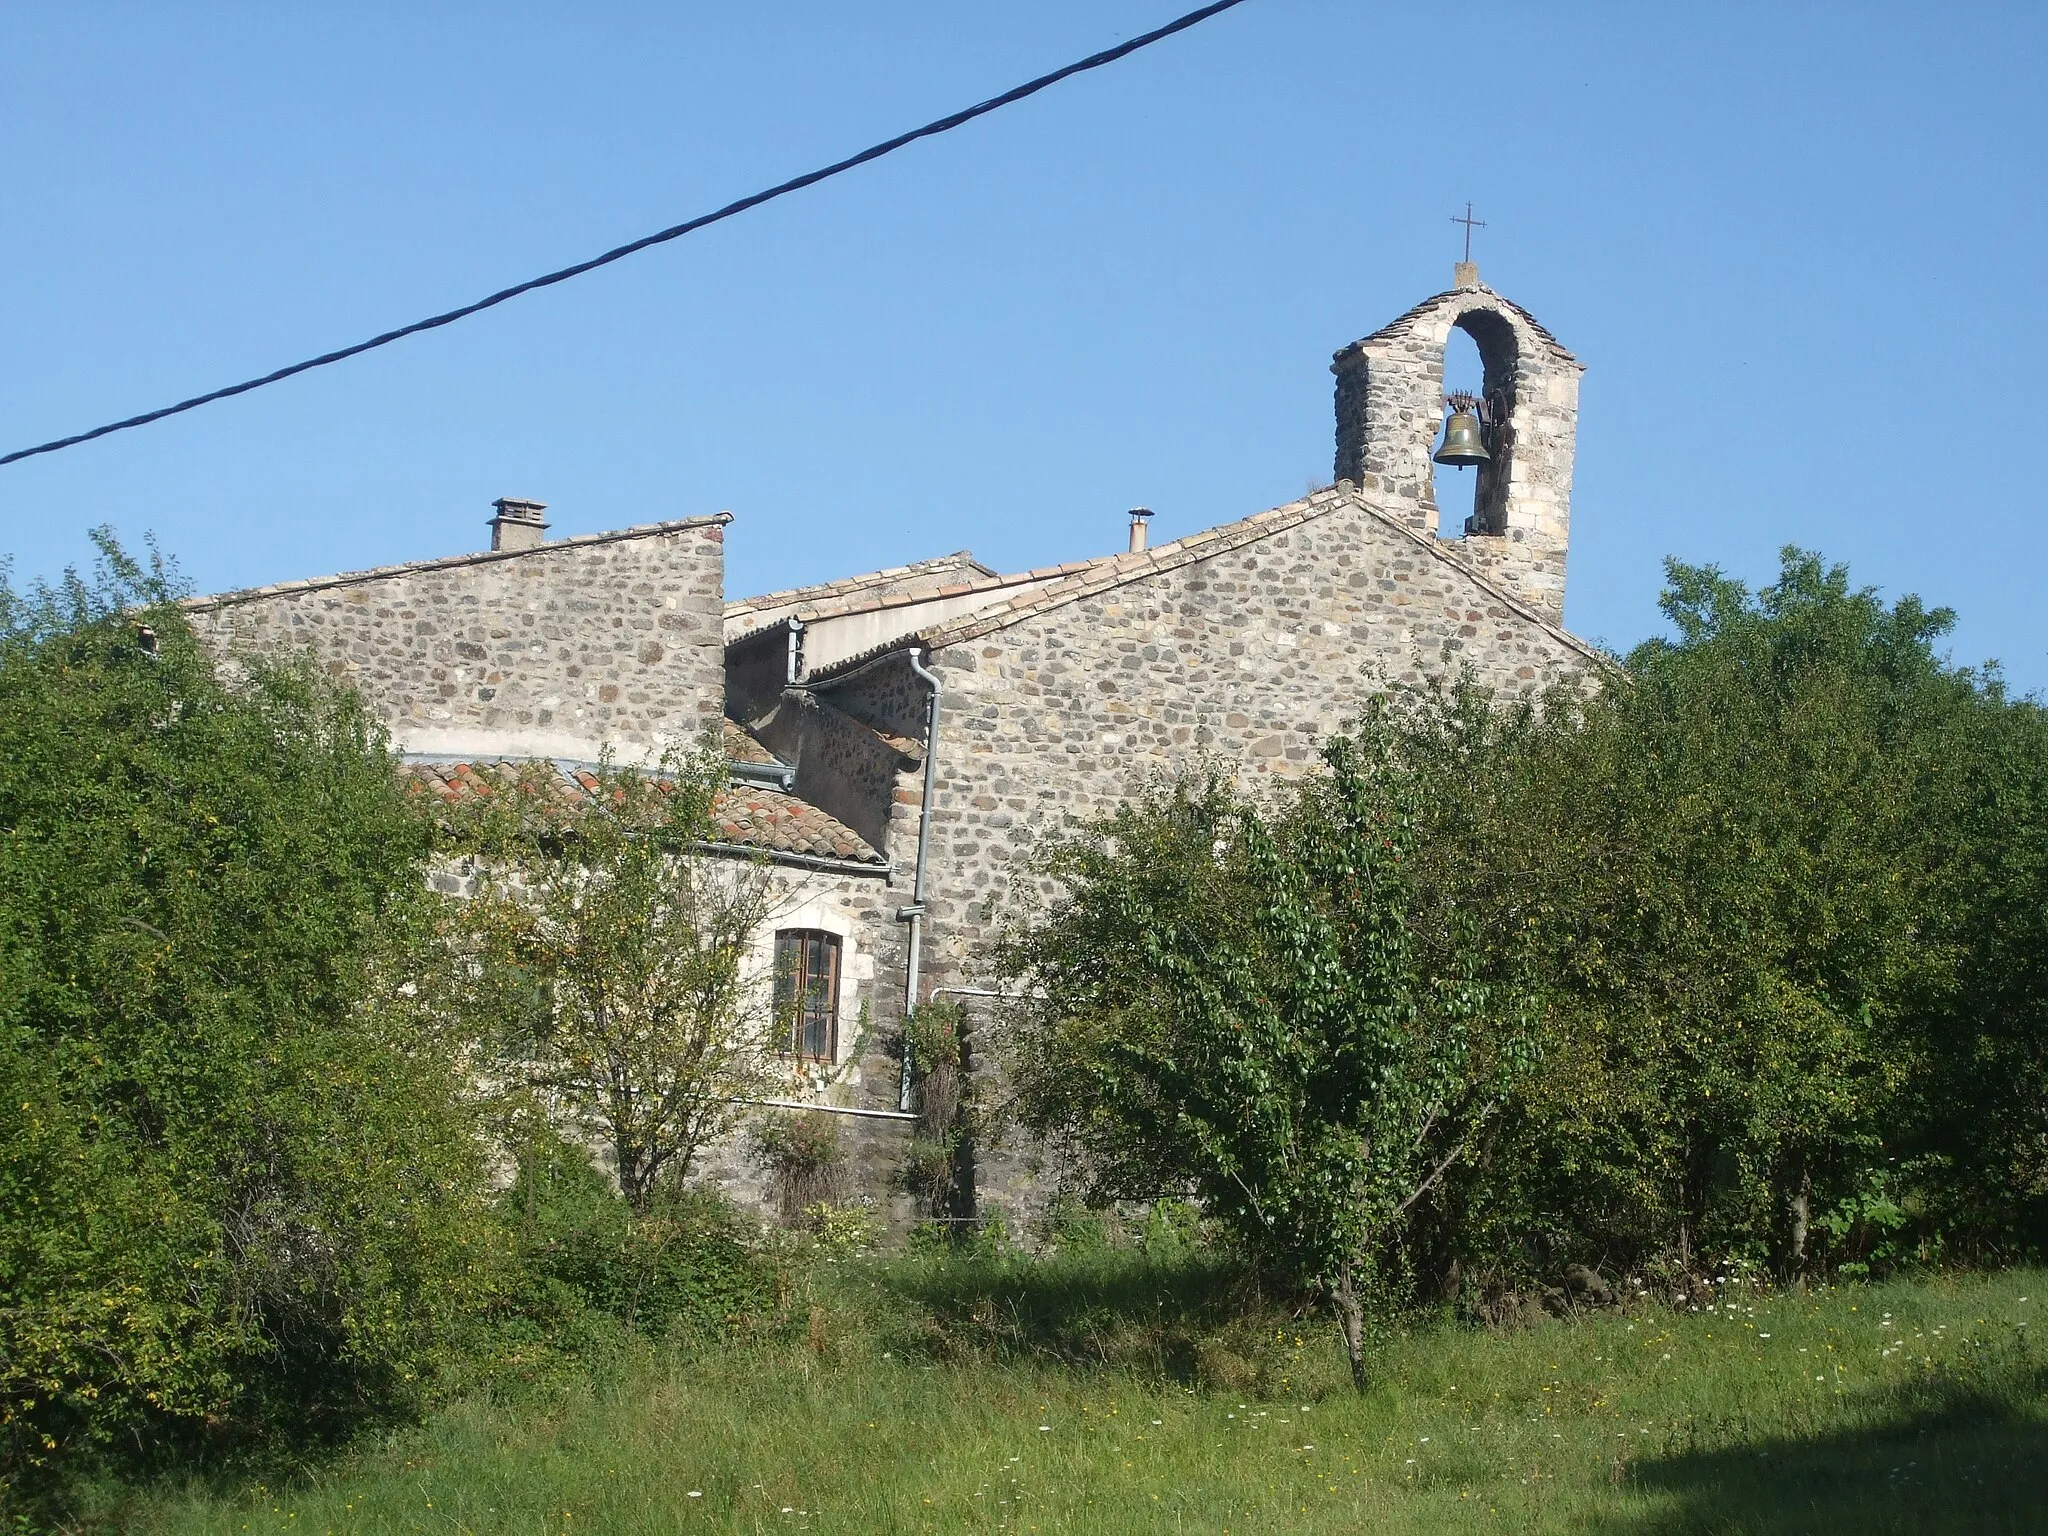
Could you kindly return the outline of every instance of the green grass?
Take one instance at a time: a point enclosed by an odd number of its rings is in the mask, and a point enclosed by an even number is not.
[[[2048,1275],[2035,1271],[1753,1299],[1734,1310],[1680,1314],[1648,1308],[1497,1336],[1444,1323],[1385,1339],[1371,1392],[1351,1393],[1330,1326],[1262,1305],[1225,1271],[1110,1255],[1038,1265],[879,1264],[844,1268],[787,1344],[710,1354],[649,1351],[606,1384],[539,1407],[469,1401],[296,1487],[170,1494],[127,1516],[128,1529],[150,1532],[1044,1532],[1995,1532],[2048,1530],[2048,1364],[2027,1323],[2048,1303]]]

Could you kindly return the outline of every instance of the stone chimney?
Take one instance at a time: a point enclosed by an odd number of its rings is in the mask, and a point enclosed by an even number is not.
[[[490,522],[493,551],[511,551],[531,549],[542,545],[547,524],[542,517],[547,504],[536,501],[501,497],[493,503],[497,514]]]
[[[1129,513],[1129,551],[1133,553],[1145,551],[1147,545],[1147,524],[1154,514],[1150,509],[1142,508],[1132,508]]]

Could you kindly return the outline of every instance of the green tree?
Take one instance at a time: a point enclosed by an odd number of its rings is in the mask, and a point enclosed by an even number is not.
[[[425,829],[402,800],[380,732],[354,697],[294,668],[256,665],[225,683],[181,620],[169,571],[137,566],[103,534],[99,576],[17,594],[0,587],[0,1327],[0,1475],[21,1499],[84,1452],[137,1455],[333,1437],[366,1419],[416,1408],[476,1300],[483,1170],[459,1078],[407,998],[408,957],[426,925]]]
[[[1005,946],[1004,970],[1034,1000],[1022,1009],[1013,1071],[1022,1123],[1063,1149],[1094,1199],[1195,1196],[1265,1263],[1320,1290],[1336,1314],[1355,1380],[1365,1384],[1365,1311],[1377,1270],[1395,1256],[1404,1219],[1475,1145],[1523,1058],[1524,1016],[1518,1000],[1485,987],[1464,931],[1447,928],[1427,968],[1411,927],[1414,892],[1410,875],[1418,809],[1430,788],[1397,757],[1376,713],[1353,737],[1329,745],[1325,774],[1263,811],[1214,777],[1182,780],[1051,846],[1039,866],[1065,893]]]
[[[528,1105],[549,1123],[604,1141],[628,1204],[644,1215],[661,1183],[681,1184],[704,1146],[731,1131],[775,1079],[770,979],[749,964],[751,947],[774,906],[775,891],[762,864],[689,852],[710,839],[709,808],[727,770],[722,757],[706,752],[673,754],[650,772],[601,764],[570,790],[553,763],[529,763],[499,794],[478,803],[456,825],[456,842],[477,852],[477,894],[457,904],[460,950],[472,959],[471,1015],[485,1020],[508,1106]]]
[[[1769,1261],[1794,1278],[1843,1250],[1840,1225],[1818,1220],[1876,1186],[1921,1188],[1921,1231],[1953,1230],[1963,1188],[1989,1213],[1998,1187],[2041,1186],[2042,974],[2037,964],[2048,738],[2037,706],[2006,700],[1995,679],[1951,666],[1934,647],[1953,619],[1908,597],[1888,605],[1812,555],[1787,549],[1777,582],[1755,593],[1715,571],[1673,563],[1663,604],[1675,634],[1639,647],[1606,689],[1534,709],[1498,707],[1471,688],[1443,690],[1402,713],[1402,754],[1433,763],[1440,784],[1418,840],[1425,908],[1467,910],[1484,925],[1490,975],[1513,974],[1545,999],[1545,1066],[1518,1093],[1509,1142],[1445,1193],[1472,1256],[1698,1263],[1727,1255]],[[2015,1201],[1989,1227],[2015,1234]]]

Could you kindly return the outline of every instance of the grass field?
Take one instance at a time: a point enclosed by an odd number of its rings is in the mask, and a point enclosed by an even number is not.
[[[1386,1338],[1369,1394],[1352,1393],[1329,1325],[1243,1305],[1228,1281],[1114,1256],[1050,1265],[857,1264],[839,1269],[791,1341],[743,1350],[645,1351],[603,1385],[535,1406],[470,1401],[294,1487],[170,1494],[128,1515],[129,1528],[149,1532],[878,1532],[2011,1532],[2048,1530],[2048,1362],[2029,1322],[2048,1302],[2048,1275],[2037,1271],[1741,1300],[1681,1315],[1647,1306],[1495,1336],[1445,1323]]]

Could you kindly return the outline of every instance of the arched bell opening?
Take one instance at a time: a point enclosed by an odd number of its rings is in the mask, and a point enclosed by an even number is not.
[[[1475,493],[1481,467],[1450,462],[1445,455],[1458,453],[1458,445],[1446,440],[1452,400],[1462,396],[1481,397],[1484,386],[1484,366],[1477,341],[1461,327],[1454,327],[1445,341],[1442,393],[1445,400],[1445,417],[1439,420],[1432,462],[1434,496],[1437,512],[1436,536],[1445,539],[1461,538],[1475,507]]]
[[[1460,315],[1447,339],[1444,363],[1445,416],[1433,452],[1434,487],[1439,519],[1438,537],[1453,538],[1469,535],[1499,535],[1505,531],[1517,367],[1516,339],[1512,325],[1495,311],[1479,309]]]

